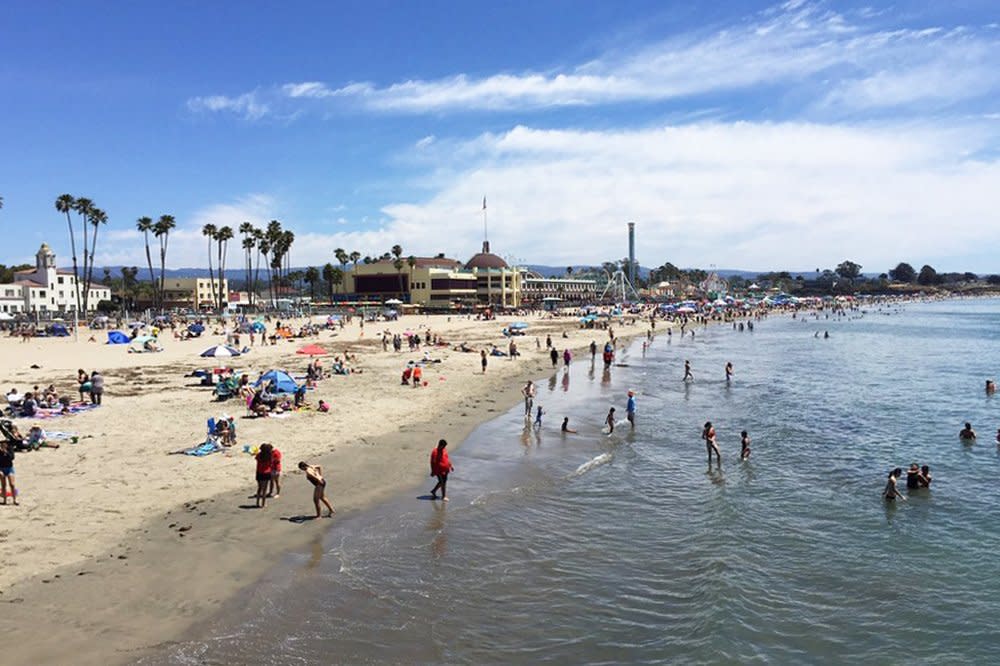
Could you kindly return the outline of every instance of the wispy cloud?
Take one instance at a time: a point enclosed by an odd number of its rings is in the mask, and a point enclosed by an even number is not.
[[[318,80],[278,84],[233,98],[215,96],[193,100],[193,108],[205,111],[224,111],[256,119],[273,108],[303,109],[309,105],[355,107],[390,113],[527,110],[560,107],[662,101],[764,86],[804,87],[817,102],[813,108],[841,109],[868,109],[931,100],[951,104],[993,93],[1000,85],[1000,40],[993,28],[962,28],[884,29],[872,23],[873,17],[862,12],[847,15],[808,2],[788,2],[746,20],[709,32],[692,32],[554,71],[506,73],[475,77],[460,73],[439,79],[402,81],[381,85],[367,81],[335,86]]]

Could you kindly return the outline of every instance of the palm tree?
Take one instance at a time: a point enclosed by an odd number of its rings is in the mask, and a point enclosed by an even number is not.
[[[404,263],[401,257],[403,250],[399,244],[393,246],[389,252],[382,256],[386,259],[393,258],[392,264],[397,271],[399,285],[400,299],[403,299],[403,285],[401,275],[401,271]]]
[[[89,260],[85,260],[85,264],[86,282],[84,296],[84,312],[89,312],[88,306],[90,289],[93,283],[94,258],[96,250],[98,232],[100,225],[107,224],[108,218],[105,212],[98,208],[94,207],[90,209],[89,220],[94,229],[90,250]]]
[[[350,253],[348,257],[353,264],[354,269],[356,270],[357,264],[362,257],[361,253],[355,250]]]
[[[344,275],[343,271],[338,268],[333,267],[333,272],[331,278],[331,292],[332,290],[332,286],[339,286],[343,283],[344,279]]]
[[[315,300],[315,285],[320,279],[320,271],[315,267],[311,266],[306,270],[304,280],[308,283],[310,288],[309,290],[311,302]]]
[[[322,272],[322,279],[326,282],[328,291],[328,299],[331,304],[333,303],[333,273],[336,269],[330,262],[324,265]]]
[[[348,260],[349,256],[347,252],[342,248],[336,248],[334,251],[334,255],[340,265],[342,270],[343,270]]]
[[[76,309],[79,313],[81,305],[80,299],[79,278],[77,258],[75,244],[75,236],[70,213],[74,210],[75,202],[74,197],[68,194],[62,194],[55,200],[55,207],[57,211],[66,215],[71,245],[74,280],[74,287],[76,294]]]
[[[409,288],[412,294],[413,284],[413,271],[416,264],[416,259],[413,255],[409,255],[406,260],[409,269],[408,278]]]
[[[77,281],[77,289],[84,294],[83,298],[84,310],[81,316],[86,316],[85,308],[86,304],[86,294],[84,287],[86,281],[88,249],[88,238],[86,226],[88,222],[89,215],[94,206],[92,200],[85,198],[76,198],[73,205],[74,211],[80,216],[81,220],[83,243],[83,262],[81,278],[84,282]]]
[[[238,231],[243,236],[242,247],[245,253],[245,281],[248,293],[249,306],[253,306],[253,293],[251,289],[252,255],[252,251],[256,244],[253,225],[250,222],[246,221],[239,226]]]
[[[145,250],[150,278],[150,282],[154,287],[154,295],[155,293],[155,278],[152,264],[149,241],[149,233],[153,228],[153,220],[147,216],[139,217],[136,223],[136,229],[144,234]]]
[[[159,240],[160,258],[160,271],[158,291],[160,298],[159,308],[162,310],[164,303],[165,271],[165,262],[170,230],[176,227],[176,222],[173,216],[169,215],[161,215],[159,219],[155,224],[153,229],[154,235]]]
[[[256,255],[256,263],[254,271],[254,276],[252,281],[253,285],[252,291],[256,300],[256,295],[259,285],[259,276],[260,266],[262,255],[265,259],[270,248],[265,235],[264,231],[255,227],[252,233],[257,250]]]
[[[217,301],[215,293],[215,283],[212,265],[212,243],[217,238],[218,230],[214,224],[208,223],[203,225],[202,232],[203,236],[207,237],[208,241],[208,265],[210,276],[210,291],[212,298],[213,310]],[[200,303],[196,303],[196,308],[200,309]]]
[[[218,232],[216,236],[219,249],[219,310],[222,311],[228,301],[228,294],[225,293],[227,289],[225,282],[225,267],[227,259],[228,249],[228,241],[234,237],[233,229],[228,226],[223,226]]]

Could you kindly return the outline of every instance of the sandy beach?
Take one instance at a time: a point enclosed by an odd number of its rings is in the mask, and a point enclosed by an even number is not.
[[[0,507],[0,552],[6,565],[0,572],[0,602],[12,605],[0,625],[24,638],[4,650],[15,663],[113,663],[130,661],[174,638],[263,574],[283,552],[315,542],[342,517],[426,480],[428,451],[441,436],[456,445],[479,423],[511,407],[520,397],[521,383],[552,368],[544,344],[548,333],[559,350],[570,347],[578,358],[593,339],[602,345],[608,334],[603,330],[581,330],[575,318],[531,319],[529,334],[516,340],[523,355],[515,361],[492,356],[484,376],[478,354],[453,351],[452,346],[464,341],[477,350],[492,342],[505,351],[507,342],[500,332],[506,320],[486,322],[440,316],[408,316],[396,322],[360,325],[356,321],[345,329],[260,348],[227,364],[252,376],[273,367],[302,377],[309,359],[294,352],[315,341],[333,354],[356,353],[358,374],[328,377],[307,398],[313,404],[322,397],[333,405],[330,414],[302,410],[281,418],[245,418],[245,407],[236,400],[219,403],[189,375],[193,369],[219,365],[197,354],[223,338],[209,334],[183,343],[165,336],[163,353],[128,354],[123,347],[71,339],[0,339],[0,375],[5,392],[15,385],[22,392],[50,384],[76,396],[76,368],[99,369],[107,378],[104,405],[89,412],[40,422],[45,429],[77,434],[79,442],[17,455],[16,466],[21,505]],[[416,389],[399,384],[405,362],[422,357],[423,352],[383,352],[378,333],[429,330],[447,340],[449,347],[426,348],[441,361],[424,372],[428,386]],[[242,447],[270,441],[284,453],[282,495],[262,510],[253,509],[253,459]],[[236,417],[239,446],[202,458],[166,453],[204,442],[207,418],[226,413]],[[337,514],[332,520],[305,520],[312,514],[311,489],[294,465],[302,459],[322,463]],[[645,325],[615,327],[619,338],[646,332]],[[25,433],[33,421],[21,418],[17,423]]]

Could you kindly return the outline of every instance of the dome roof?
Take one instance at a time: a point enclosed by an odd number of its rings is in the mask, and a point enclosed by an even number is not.
[[[487,240],[483,245],[483,251],[474,255],[466,264],[464,268],[471,269],[477,268],[480,269],[503,269],[508,268],[508,264],[500,257],[490,252],[489,244]]]

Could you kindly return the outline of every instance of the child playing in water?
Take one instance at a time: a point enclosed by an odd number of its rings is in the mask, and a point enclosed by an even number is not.
[[[615,423],[615,408],[611,407],[606,418],[606,424],[609,429],[609,434],[613,434]]]
[[[321,503],[327,507],[328,511],[327,517],[331,517],[336,512],[325,495],[326,482],[322,474],[321,465],[312,466],[303,461],[298,464],[299,469],[305,472],[307,480],[314,486],[313,499],[316,511],[316,518],[321,518]]]
[[[534,423],[534,427],[541,427],[542,423],[543,408],[541,406],[537,406],[536,415]]]

